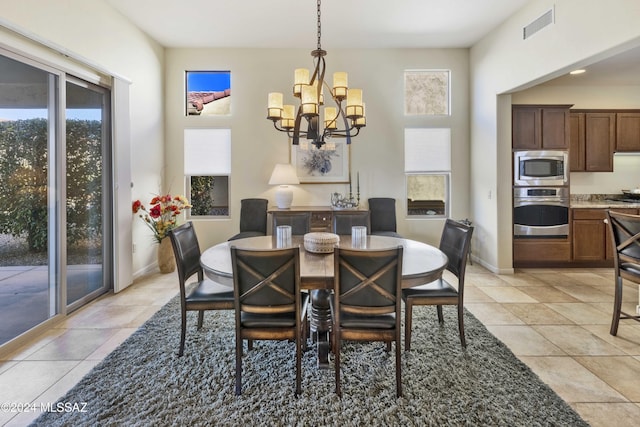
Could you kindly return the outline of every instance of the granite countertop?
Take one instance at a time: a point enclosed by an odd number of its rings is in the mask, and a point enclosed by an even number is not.
[[[616,200],[624,197],[620,194],[571,194],[570,207],[575,208],[640,208],[640,200],[635,203],[624,202]]]

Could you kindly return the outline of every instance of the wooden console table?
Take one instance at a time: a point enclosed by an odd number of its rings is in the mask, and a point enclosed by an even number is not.
[[[274,207],[268,209],[268,213],[274,216],[291,214],[303,212],[311,212],[311,219],[310,232],[331,232],[332,226],[333,212],[347,213],[345,214],[362,212],[362,210],[356,209],[351,209],[335,210],[330,206],[293,206],[288,209],[282,209]],[[273,225],[273,220],[269,222]]]

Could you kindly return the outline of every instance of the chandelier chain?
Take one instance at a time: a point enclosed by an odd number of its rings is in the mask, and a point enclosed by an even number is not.
[[[317,49],[321,51],[321,0],[317,0]]]
[[[347,72],[334,72],[334,87],[330,88],[324,80],[325,76],[325,61],[324,56],[328,53],[321,48],[321,0],[317,0],[317,49],[311,52],[315,68],[310,76],[309,69],[296,69],[293,91],[293,95],[301,100],[296,113],[293,105],[283,105],[283,93],[275,92],[269,94],[267,119],[272,120],[276,130],[286,133],[292,140],[292,145],[298,145],[301,138],[305,138],[318,149],[324,148],[331,150],[335,150],[335,143],[329,143],[330,138],[334,137],[345,138],[347,145],[351,143],[352,138],[358,136],[360,129],[366,126],[366,122],[361,89],[348,89],[347,84]],[[325,106],[324,111],[324,119],[320,117],[320,107],[324,106],[323,87],[327,88],[335,106]],[[346,105],[342,104],[346,99]]]

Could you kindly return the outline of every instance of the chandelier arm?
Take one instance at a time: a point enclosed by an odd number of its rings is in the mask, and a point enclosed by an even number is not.
[[[287,129],[280,127],[276,124],[281,120],[273,120],[273,124],[275,129],[282,132],[286,132],[287,130]]]
[[[325,81],[324,79],[326,68],[324,57],[320,57],[319,59],[319,63],[321,63],[321,67],[319,67],[319,71],[320,73],[318,77],[317,92],[317,98],[319,103],[321,98],[322,87]]]
[[[292,140],[292,144],[295,145],[299,145],[300,134],[301,134],[300,130],[302,115],[302,109],[301,105],[298,109],[293,131]]]
[[[341,110],[341,115],[344,123],[346,136],[345,134],[346,139],[346,143],[349,144],[351,143],[351,134],[352,126],[349,125],[349,121],[347,119],[346,115]]]

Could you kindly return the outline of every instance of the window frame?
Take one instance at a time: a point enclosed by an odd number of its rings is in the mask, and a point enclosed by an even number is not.
[[[450,193],[451,171],[431,171],[429,172],[405,172],[405,185],[407,217],[409,219],[435,219],[450,218]],[[444,214],[411,214],[409,204],[410,197],[409,196],[409,178],[413,176],[444,176]]]

